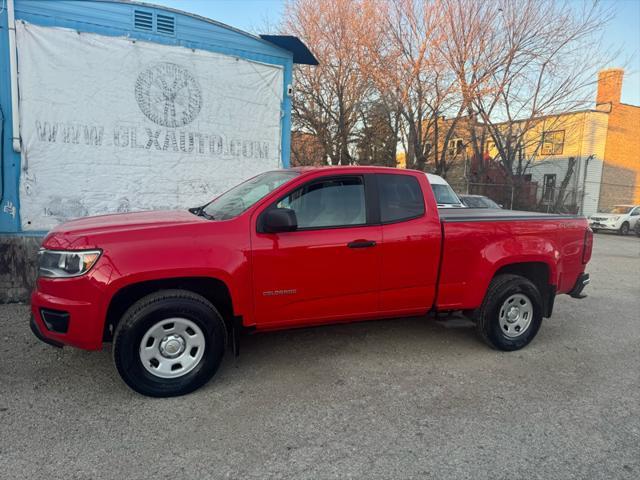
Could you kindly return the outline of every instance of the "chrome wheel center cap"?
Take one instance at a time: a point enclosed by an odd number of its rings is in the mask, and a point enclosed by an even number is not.
[[[514,306],[512,306],[508,309],[507,314],[507,320],[511,323],[515,322],[519,317],[520,311],[519,313],[519,308]]]
[[[175,358],[179,356],[184,352],[186,345],[184,338],[182,336],[175,334],[170,334],[163,338],[159,345],[159,350],[162,356],[166,358]]]

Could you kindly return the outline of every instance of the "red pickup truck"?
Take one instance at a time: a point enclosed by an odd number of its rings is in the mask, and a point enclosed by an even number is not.
[[[49,232],[39,254],[39,277],[32,298],[32,330],[39,339],[56,346],[69,345],[88,350],[101,349],[104,342],[112,342],[115,365],[125,382],[136,391],[153,397],[185,394],[205,384],[215,373],[228,346],[238,353],[240,333],[370,319],[422,315],[428,312],[462,311],[476,322],[481,337],[493,348],[516,351],[533,340],[544,317],[551,316],[555,295],[563,293],[579,298],[590,277],[584,272],[592,252],[592,233],[583,217],[464,208],[438,210],[427,176],[417,171],[371,167],[337,167],[281,170],[264,173],[242,183],[203,206],[184,211],[168,211],[107,215],[70,221]]]

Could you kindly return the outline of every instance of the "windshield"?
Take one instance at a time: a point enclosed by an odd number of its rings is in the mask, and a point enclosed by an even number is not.
[[[620,214],[625,214],[629,213],[632,208],[631,206],[614,206],[607,212],[605,213]]]
[[[270,193],[297,175],[297,172],[283,170],[263,173],[244,182],[229,190],[215,199],[201,210],[205,217],[215,220],[224,220],[232,218],[240,214]]]
[[[487,208],[497,209],[501,209],[502,207],[494,201],[491,199],[487,197],[484,197],[484,201],[487,206]]]
[[[435,198],[438,205],[451,204],[459,205],[460,201],[455,193],[449,185],[441,184],[431,184],[432,189],[434,193]]]
[[[467,199],[473,198],[478,204],[478,208],[482,208],[499,209],[501,208],[498,204],[488,197],[482,196],[479,197],[470,197]]]
[[[485,206],[479,197],[476,197],[462,196],[461,199],[465,205],[471,208],[485,208]]]
[[[484,197],[463,196],[461,198],[464,204],[471,208],[499,208],[497,204],[494,203],[490,198]]]

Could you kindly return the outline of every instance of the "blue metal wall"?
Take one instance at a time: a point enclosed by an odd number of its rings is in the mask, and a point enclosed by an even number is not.
[[[292,81],[293,56],[291,52],[240,31],[203,18],[164,8],[115,0],[15,0],[15,20],[21,19],[34,24],[70,28],[80,31],[112,36],[125,36],[157,43],[206,50],[282,66],[284,70],[282,117],[281,161],[284,167],[289,167],[291,131],[291,100],[287,95],[286,88]],[[11,143],[12,134],[7,15],[6,9],[0,15],[0,107],[4,116],[1,164],[2,199],[0,203],[0,233],[20,233],[19,200],[20,155],[12,151]],[[175,35],[171,36],[133,30],[134,10],[158,12],[175,17]]]

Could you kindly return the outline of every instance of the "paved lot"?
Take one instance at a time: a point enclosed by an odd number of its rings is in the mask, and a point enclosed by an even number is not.
[[[533,344],[518,353],[499,353],[481,343],[465,320],[400,319],[267,334],[246,338],[238,361],[229,356],[215,380],[197,393],[177,399],[149,399],[133,393],[118,379],[108,351],[90,353],[71,349],[57,350],[38,342],[27,329],[27,306],[0,306],[0,478],[10,479],[65,478],[280,478],[615,479],[640,479],[640,239],[601,234],[596,237],[589,298],[581,301],[558,297],[554,318],[547,320]]]

